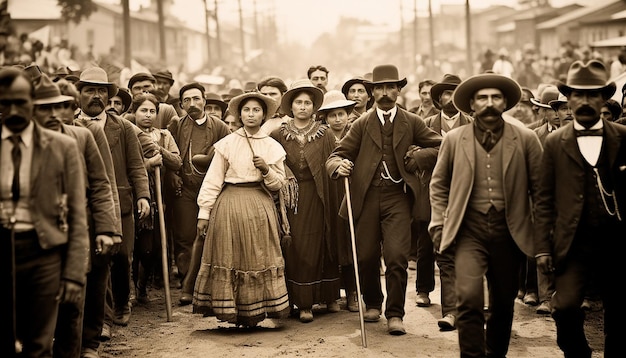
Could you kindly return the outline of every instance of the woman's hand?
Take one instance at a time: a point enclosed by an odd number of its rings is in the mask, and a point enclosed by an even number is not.
[[[264,159],[259,156],[255,155],[253,157],[253,162],[256,168],[259,169],[264,176],[268,174],[269,170],[269,166],[267,164],[264,160]]]

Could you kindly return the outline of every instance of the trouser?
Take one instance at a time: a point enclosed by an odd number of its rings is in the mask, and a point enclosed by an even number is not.
[[[440,290],[442,317],[447,314],[451,314],[456,316],[457,312],[457,306],[456,308],[457,301],[455,285],[456,284],[455,261],[455,245],[453,244],[440,253],[436,253],[436,263],[439,268],[440,286]]]
[[[410,248],[411,232],[410,228],[411,218],[411,211],[410,198],[403,190],[403,185],[371,186],[366,194],[361,214],[356,225],[357,254],[363,298],[366,307],[381,309],[384,297],[382,292],[379,267],[380,267],[381,247],[382,241],[382,253],[386,265],[385,276],[387,296],[385,314],[386,318],[397,317],[403,318],[405,313],[404,307],[407,281],[408,252]]]
[[[81,352],[82,342],[83,320],[86,291],[86,287],[84,287],[80,303],[77,305],[69,303],[61,303],[59,306],[59,312],[56,325],[53,349],[55,358],[78,358]]]
[[[100,342],[100,336],[105,317],[105,299],[110,278],[110,267],[111,255],[98,255],[93,257],[90,271],[87,275],[87,281],[83,320],[82,345],[85,348],[98,349]]]
[[[434,272],[435,258],[432,240],[428,231],[428,221],[419,221],[413,220],[411,227],[412,236],[416,238],[412,240],[417,242],[416,249],[416,292],[421,293],[429,293],[435,290],[435,274]]]
[[[179,274],[182,278],[186,275],[188,271],[197,230],[197,217],[199,209],[197,203],[197,193],[183,186],[182,195],[174,200],[173,206],[174,228],[173,234],[174,248],[174,255]]]
[[[120,248],[118,252],[111,256],[111,285],[113,296],[114,308],[116,311],[121,310],[128,305],[131,288],[130,284],[131,280],[131,272],[135,235],[134,217],[131,212],[130,214],[122,216],[122,220],[123,240]]]

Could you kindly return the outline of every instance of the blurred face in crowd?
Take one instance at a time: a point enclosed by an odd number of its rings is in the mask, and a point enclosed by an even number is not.
[[[349,89],[347,95],[347,99],[357,102],[355,106],[361,113],[366,106],[370,98],[365,87],[362,83],[354,83]]]
[[[106,110],[107,112],[111,112],[118,115],[122,114],[123,108],[123,102],[120,96],[115,96],[108,100],[108,105],[106,106]]]
[[[580,90],[574,89],[568,97],[569,105],[573,112],[574,118],[581,124],[590,126],[596,123],[600,118],[600,112],[606,100],[602,95],[601,91],[597,90]]]
[[[532,106],[528,104],[523,102],[519,102],[512,110],[512,116],[517,119],[521,121],[525,124],[531,124],[534,120],[534,114]]]
[[[149,93],[155,89],[155,84],[150,80],[145,80],[141,81],[138,81],[133,84],[131,89],[130,89],[132,96],[135,96],[142,93]]]
[[[216,116],[221,119],[223,115],[223,114],[222,110],[220,106],[214,103],[206,103],[206,104],[204,108],[206,113],[212,115]]]
[[[431,91],[430,93],[432,86],[430,85],[424,85],[420,91],[419,96],[421,100],[422,105],[429,107],[433,105],[433,104],[431,96]]]
[[[155,87],[157,91],[156,92],[160,98],[158,99],[163,100],[168,96],[166,95],[168,95],[171,88],[171,83],[169,80],[157,77],[156,80]]]
[[[244,127],[247,129],[251,129],[254,133],[260,127],[265,117],[264,109],[260,101],[256,99],[252,98],[242,103],[240,113],[240,117]]]
[[[105,109],[108,102],[108,91],[107,87],[103,86],[93,85],[85,85],[80,92],[80,101],[81,109],[85,114],[89,116],[94,117],[100,114]]]
[[[281,103],[282,98],[282,94],[280,90],[278,88],[271,86],[262,86],[259,92],[274,99],[277,103]]]
[[[182,108],[187,112],[192,119],[196,120],[202,118],[205,114],[204,110],[205,106],[205,101],[204,94],[197,88],[191,88],[182,93],[181,100]]]
[[[146,100],[136,109],[135,114],[135,119],[138,126],[143,129],[151,128],[155,119],[157,114],[157,110],[155,105],[153,102]]]
[[[293,99],[292,104],[292,111],[295,119],[307,121],[312,117],[313,113],[313,103],[311,95],[307,92],[302,91]]]
[[[381,84],[375,84],[372,90],[372,94],[378,107],[383,111],[387,111],[393,108],[396,104],[400,91],[400,89],[396,83],[385,83]]]
[[[607,120],[610,121],[614,121],[618,118],[613,118],[613,116],[608,107],[607,106],[603,106],[601,109],[600,115],[601,119]]]
[[[224,119],[224,121],[228,126],[230,131],[233,132],[242,127],[244,125],[232,115],[228,114]]]
[[[327,112],[326,117],[326,122],[334,132],[341,133],[345,128],[348,122],[348,114],[345,108],[339,108],[337,109],[333,109]]]
[[[17,77],[9,87],[0,87],[0,116],[2,123],[13,132],[21,132],[30,122],[33,110],[32,97],[31,93],[32,89],[31,83],[26,79],[22,77]]]
[[[446,114],[450,115],[451,114],[456,114],[458,111],[454,105],[452,101],[452,97],[453,91],[451,90],[446,90],[441,93],[439,100],[439,103]]]
[[[561,127],[562,126],[568,123],[573,120],[572,112],[568,104],[569,103],[561,103],[557,109],[556,113],[560,122]]]
[[[326,72],[319,70],[317,70],[313,72],[312,71],[310,79],[313,84],[315,86],[324,90],[326,89],[328,82],[328,78]]]
[[[538,111],[539,115],[539,117],[550,123],[553,126],[557,127],[560,125],[560,121],[558,116],[556,112],[551,108],[546,108],[540,107]]]
[[[501,120],[502,113],[506,107],[506,100],[501,90],[496,88],[487,88],[478,90],[470,101],[470,108],[475,112],[475,117],[481,119],[486,124],[493,124]]]
[[[33,114],[38,123],[44,127],[52,130],[59,131],[62,125],[65,121],[65,113],[66,109],[71,108],[71,104],[70,100],[65,102],[56,103],[48,104],[43,104],[35,105]]]

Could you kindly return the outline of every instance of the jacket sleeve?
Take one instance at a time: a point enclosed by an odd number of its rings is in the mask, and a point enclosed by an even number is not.
[[[182,161],[179,149],[174,140],[171,134],[168,130],[162,130],[161,133],[164,138],[163,141],[164,144],[162,148],[161,152],[163,159],[164,166],[168,169],[173,171],[177,171],[182,165]]]
[[[143,163],[143,159],[141,151],[141,146],[133,128],[133,125],[127,121],[123,120],[120,122],[123,125],[126,149],[126,174],[128,177],[130,183],[133,188],[136,200],[143,198],[150,200],[150,195],[148,177],[147,172]]]

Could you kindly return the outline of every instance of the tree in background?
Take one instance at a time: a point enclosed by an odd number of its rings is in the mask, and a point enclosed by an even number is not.
[[[61,8],[61,15],[63,19],[74,22],[78,24],[83,18],[88,19],[92,13],[97,9],[95,5],[92,0],[58,0],[58,4]]]

